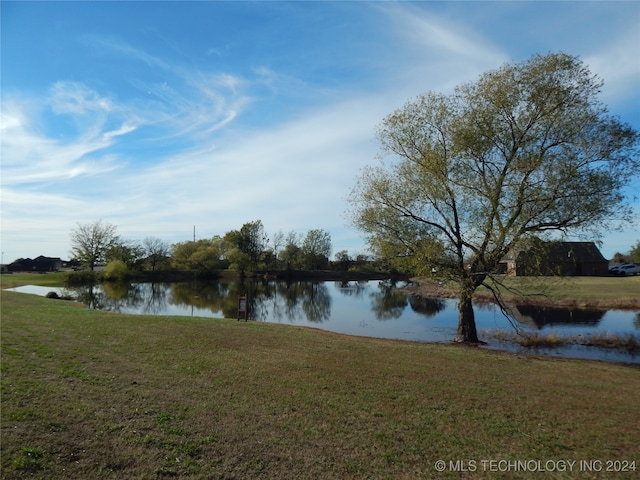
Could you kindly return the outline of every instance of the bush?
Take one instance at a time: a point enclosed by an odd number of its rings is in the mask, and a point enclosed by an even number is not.
[[[70,286],[76,286],[91,285],[96,283],[97,279],[97,275],[95,271],[84,270],[86,271],[68,272],[66,279],[66,284]]]
[[[123,261],[119,260],[115,260],[108,263],[102,275],[105,280],[121,280],[127,277],[128,271],[128,267]]]

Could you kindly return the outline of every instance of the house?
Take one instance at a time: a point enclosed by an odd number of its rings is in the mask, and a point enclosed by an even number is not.
[[[43,272],[58,271],[62,266],[62,259],[55,257],[46,257],[41,255],[33,259],[28,258],[24,259],[18,259],[6,267],[10,271],[28,271]]]
[[[534,241],[527,246],[512,250],[501,263],[499,272],[514,276],[543,275],[584,276],[607,276],[609,263],[603,256],[594,242],[550,242]]]

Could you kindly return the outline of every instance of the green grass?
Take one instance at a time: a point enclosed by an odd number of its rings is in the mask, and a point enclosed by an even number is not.
[[[541,279],[522,277],[509,279],[513,284],[547,295],[565,299],[570,298],[593,298],[614,299],[622,297],[636,297],[640,290],[640,276],[632,277],[544,277]],[[541,283],[541,287],[536,287],[537,283]]]
[[[640,276],[632,277],[504,277],[504,284],[513,290],[524,294],[526,298],[519,299],[546,304],[554,304],[579,307],[606,308],[628,308],[635,309],[640,308]],[[485,294],[489,291],[482,287],[477,291],[479,295]],[[505,297],[513,299],[518,297],[507,293]]]
[[[471,348],[350,337],[291,326],[228,320],[137,316],[87,310],[76,304],[9,292],[2,292],[2,345],[1,414],[2,478],[66,479],[237,478],[339,478],[413,479],[424,478],[638,478],[638,472],[511,472],[437,473],[435,461],[528,460],[635,461],[640,468],[638,416],[640,409],[640,368],[595,362],[523,357]]]
[[[0,288],[5,289],[25,285],[36,285],[58,287],[64,286],[66,272],[40,273],[27,273],[21,272],[8,274],[4,273],[0,275]]]

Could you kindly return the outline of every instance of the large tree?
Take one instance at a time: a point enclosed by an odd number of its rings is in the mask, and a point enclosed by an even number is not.
[[[302,257],[301,246],[302,238],[300,234],[292,230],[287,235],[284,241],[284,248],[279,252],[278,257],[287,270],[300,269],[302,268]]]
[[[228,257],[231,263],[231,268],[243,271],[248,270],[257,270],[264,258],[269,241],[268,237],[265,233],[261,220],[257,220],[252,222],[248,222],[243,225],[240,230],[234,230],[227,232],[224,236],[224,240],[229,246]]]
[[[425,93],[384,119],[377,133],[382,147],[381,165],[364,170],[350,197],[354,224],[365,232],[372,248],[380,256],[426,272],[434,268],[456,280],[459,286],[459,320],[457,341],[478,342],[471,298],[481,284],[496,285],[488,280],[508,251],[531,237],[558,238],[564,234],[602,231],[612,219],[628,218],[631,213],[622,190],[638,169],[638,133],[608,113],[607,108],[597,99],[602,83],[578,58],[564,54],[536,55],[521,64],[509,64],[484,74],[476,82],[461,85],[450,95]]]
[[[105,256],[108,251],[120,244],[119,238],[116,233],[117,227],[114,225],[100,220],[93,223],[87,224],[78,224],[76,228],[71,232],[71,256],[93,270],[96,264],[105,261]]]
[[[171,252],[171,248],[168,242],[156,237],[147,237],[143,240],[142,244],[145,253],[147,257],[147,261],[151,267],[152,271],[155,271],[157,266],[168,260]]]
[[[312,270],[316,270],[327,267],[332,248],[331,238],[330,233],[321,229],[313,229],[308,231],[302,243],[301,250],[304,260],[305,268]]]

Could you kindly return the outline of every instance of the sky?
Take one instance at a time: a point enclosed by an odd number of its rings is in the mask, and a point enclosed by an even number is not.
[[[605,82],[600,98],[613,114],[640,131],[640,2],[482,2],[275,2],[13,2],[1,1],[0,237],[3,262],[42,255],[69,259],[71,231],[79,225],[102,221],[115,225],[121,238],[136,241],[152,236],[173,243],[201,239],[240,229],[244,223],[261,220],[267,235],[323,229],[331,234],[333,251],[347,250],[354,256],[367,250],[361,233],[350,224],[347,198],[362,168],[375,163],[380,147],[374,134],[384,117],[412,98],[428,91],[451,93],[456,85],[477,80],[481,73],[540,54],[558,51],[577,56]],[[622,231],[603,232],[601,251],[608,258],[628,251],[640,238],[640,200],[635,200],[636,221]],[[626,193],[640,197],[640,172]]]

